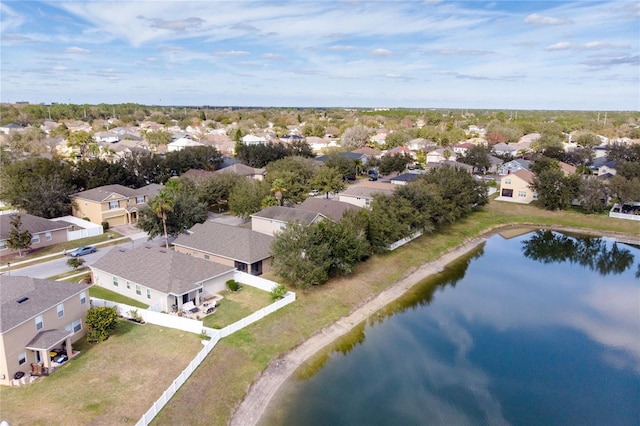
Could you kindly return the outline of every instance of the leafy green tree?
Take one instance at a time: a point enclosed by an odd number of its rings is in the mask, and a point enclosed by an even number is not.
[[[595,133],[587,131],[588,132],[580,132],[576,137],[575,141],[577,145],[583,148],[592,149],[596,146],[600,145],[602,142],[598,136]]]
[[[29,249],[31,245],[32,235],[29,230],[22,230],[21,214],[14,214],[10,220],[10,228],[6,244],[9,249],[18,250],[19,256],[22,257],[22,251]]]
[[[165,244],[168,238],[167,235],[174,237],[185,232],[196,224],[201,223],[207,220],[208,211],[206,203],[199,201],[197,193],[183,190],[179,187],[173,194],[173,209],[165,211],[166,217],[165,222],[150,206],[140,209],[137,227],[143,230],[149,234],[149,238],[153,238],[161,235],[165,236]]]
[[[286,185],[282,179],[275,179],[272,183],[271,190],[278,203],[278,205],[282,206],[285,199],[285,195],[287,191]]]
[[[562,160],[565,154],[562,136],[554,134],[542,134],[541,136],[532,146],[537,152],[551,158]]]
[[[170,172],[172,176],[178,176],[190,169],[199,169],[213,171],[217,170],[223,161],[221,153],[214,146],[199,146],[191,147],[178,151],[168,152],[165,157],[165,166]]]
[[[387,155],[382,157],[378,167],[381,174],[386,175],[395,172],[402,173],[406,168],[407,164],[412,163],[412,158],[407,155]]]
[[[270,195],[270,186],[268,182],[249,179],[244,179],[236,184],[231,191],[229,198],[229,209],[234,215],[239,216],[245,219],[249,218],[251,214],[255,213],[261,210],[263,200]]]
[[[311,188],[325,193],[327,198],[330,192],[335,193],[342,191],[346,186],[343,179],[343,175],[337,169],[324,165],[317,168],[310,183]]]
[[[385,149],[391,149],[399,146],[403,146],[408,143],[412,139],[408,133],[401,131],[397,131],[388,134],[385,139]]]
[[[276,180],[280,180],[280,185],[287,189],[284,195],[286,201],[295,203],[302,201],[306,198],[311,179],[317,166],[313,160],[296,156],[288,156],[268,164],[266,168],[266,180],[272,187]]]
[[[395,195],[379,194],[374,197],[371,207],[368,237],[373,251],[378,252],[386,251],[389,245],[410,235],[417,231],[419,224],[418,213],[409,200]]]
[[[246,178],[236,173],[217,173],[215,177],[208,179],[197,186],[197,191],[199,200],[206,203],[211,211],[226,211],[228,208],[228,201],[233,187]],[[188,178],[181,177],[181,181]]]
[[[149,144],[156,146],[165,145],[169,144],[172,140],[172,135],[169,131],[163,130],[158,130],[154,131],[149,131],[145,133],[144,137]]]
[[[559,171],[561,170],[559,162],[557,159],[548,157],[543,155],[538,155],[535,159],[530,166],[530,170],[535,174],[539,174],[547,170],[552,170]]]
[[[116,307],[94,307],[87,310],[86,323],[88,330],[87,337],[90,342],[100,342],[106,340],[116,328],[119,320],[119,315]]]
[[[49,136],[52,138],[61,138],[65,139],[68,138],[69,134],[69,130],[67,126],[63,123],[62,123],[49,132]]]
[[[566,178],[561,170],[547,169],[534,176],[531,189],[538,194],[538,199],[547,210],[561,210],[566,208],[570,205],[572,200],[578,195],[579,179],[579,175],[567,176]]]
[[[631,203],[640,201],[640,178],[636,178],[628,179],[620,175],[614,175],[609,181],[609,190],[615,202],[622,203]]]
[[[68,147],[73,148],[79,148],[81,158],[84,159],[87,157],[88,150],[88,146],[94,142],[92,133],[84,131],[75,131],[77,132],[70,133],[67,139],[67,143]]]
[[[354,174],[354,165],[352,161],[348,158],[344,156],[337,152],[332,152],[326,156],[323,162],[325,166],[333,168],[339,171],[342,176],[348,176]]]
[[[469,149],[465,155],[457,160],[461,162],[472,166],[474,172],[478,172],[485,173],[491,167],[491,163],[489,155],[490,152],[488,148],[482,145],[475,145]]]
[[[600,213],[606,209],[609,192],[608,186],[599,178],[592,176],[581,178],[578,194],[578,201],[581,207],[588,213]]]
[[[235,156],[243,163],[254,168],[260,168],[264,167],[271,162],[278,160],[290,155],[290,153],[283,143],[269,143],[264,145],[260,144],[256,145],[248,145],[241,143],[237,143]]]

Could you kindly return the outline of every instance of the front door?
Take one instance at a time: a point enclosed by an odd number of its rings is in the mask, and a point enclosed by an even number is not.
[[[39,351],[35,351],[35,363],[37,364],[41,364],[42,362],[41,356],[41,352]]]
[[[189,302],[189,294],[187,293],[182,296],[182,303],[184,304],[188,302]]]

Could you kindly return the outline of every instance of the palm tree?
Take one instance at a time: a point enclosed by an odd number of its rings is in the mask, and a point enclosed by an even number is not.
[[[162,219],[164,233],[165,239],[165,245],[167,249],[169,248],[167,227],[166,223],[167,219],[167,213],[173,211],[175,203],[173,193],[165,188],[159,191],[157,195],[155,196],[151,202],[151,209],[156,215]]]
[[[279,206],[283,205],[284,196],[284,192],[286,192],[286,188],[283,186],[285,185],[283,180],[278,178],[273,181],[271,190],[274,194]]]

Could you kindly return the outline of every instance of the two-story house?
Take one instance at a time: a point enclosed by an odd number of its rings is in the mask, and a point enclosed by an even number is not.
[[[151,184],[138,189],[134,189],[119,185],[107,185],[76,193],[71,195],[73,216],[80,218],[88,218],[92,223],[101,224],[106,221],[111,226],[136,223],[138,211],[149,204],[152,198],[156,196],[163,186],[158,184]]]
[[[538,198],[537,194],[530,187],[533,182],[534,173],[523,169],[501,177],[500,182],[500,195],[496,200],[501,201],[505,201],[528,204]]]
[[[53,349],[60,349],[67,359],[71,359],[75,353],[71,345],[86,334],[86,315],[90,305],[88,294],[88,286],[65,282],[59,282],[28,277],[1,275],[0,283],[0,384],[11,385],[21,376],[25,377],[29,374],[49,374],[57,364],[50,356]]]

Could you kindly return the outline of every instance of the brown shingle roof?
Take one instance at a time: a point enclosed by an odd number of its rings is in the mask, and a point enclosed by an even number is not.
[[[275,238],[249,229],[209,221],[201,224],[197,224],[189,230],[189,234],[182,234],[174,241],[174,245],[185,247],[250,264],[271,257],[271,245]]]
[[[0,332],[3,333],[33,318],[47,310],[83,291],[87,291],[89,287],[73,283],[52,281],[28,277],[1,275],[0,280]],[[28,299],[19,304],[17,300],[25,297]]]
[[[123,198],[135,197],[136,196],[149,195],[152,199],[162,187],[162,185],[156,184],[152,184],[136,189],[129,188],[122,185],[115,184],[113,185],[107,185],[80,192],[71,195],[71,197],[79,198],[94,201],[101,202],[108,198],[110,195],[115,193]]]
[[[250,216],[261,218],[270,219],[283,222],[298,222],[304,225],[308,225],[314,222],[321,214],[309,211],[287,207],[275,206],[270,206]]]
[[[330,218],[335,221],[340,221],[347,210],[361,210],[361,208],[352,204],[335,200],[324,198],[307,198],[304,202],[296,206],[297,208],[322,214],[322,215]]]
[[[130,250],[114,249],[91,266],[92,270],[97,269],[166,294],[180,295],[197,288],[198,283],[234,270],[234,268],[161,248],[138,247]]]
[[[49,232],[72,227],[74,224],[60,220],[51,220],[36,216],[24,213],[19,213],[22,225],[21,226],[21,231],[28,230],[32,234],[36,234],[44,232]],[[5,215],[0,215],[0,240],[8,239],[11,228],[10,221],[16,214],[7,214]]]

